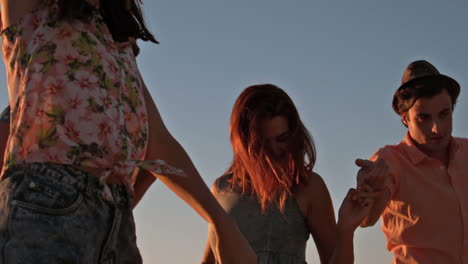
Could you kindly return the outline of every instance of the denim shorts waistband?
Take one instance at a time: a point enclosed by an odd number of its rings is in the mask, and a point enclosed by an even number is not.
[[[26,163],[16,165],[9,168],[5,172],[3,178],[10,177],[14,177],[15,175],[34,174],[48,178],[55,181],[60,182],[81,192],[89,194],[96,192],[101,193],[103,198],[117,204],[129,204],[131,201],[131,195],[125,186],[116,184],[104,184],[100,182],[98,178],[73,166],[55,163]],[[108,195],[104,195],[104,189],[107,194]]]

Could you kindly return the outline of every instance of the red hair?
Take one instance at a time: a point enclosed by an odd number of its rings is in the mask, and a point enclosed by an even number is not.
[[[283,212],[286,199],[292,194],[295,186],[304,181],[306,176],[310,174],[315,163],[316,157],[315,147],[312,138],[300,119],[297,109],[289,96],[279,87],[269,84],[248,86],[240,95],[235,102],[230,119],[230,139],[234,155],[232,163],[227,173],[232,173],[231,188],[240,189],[243,194],[247,193],[256,196],[264,213],[271,204],[276,205]],[[277,116],[283,116],[288,120],[289,132],[287,153],[284,160],[280,161],[270,154],[263,138],[261,127],[262,121],[270,119]]]

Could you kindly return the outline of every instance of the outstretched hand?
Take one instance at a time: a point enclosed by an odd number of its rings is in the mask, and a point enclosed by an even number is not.
[[[389,168],[387,164],[383,159],[378,159],[376,162],[368,160],[358,159],[355,162],[357,166],[361,167],[357,174],[357,188],[360,192],[365,184],[369,185],[374,191],[380,191],[384,189],[386,182],[389,178]]]

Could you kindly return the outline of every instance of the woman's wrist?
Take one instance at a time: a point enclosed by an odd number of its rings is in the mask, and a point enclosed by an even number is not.
[[[348,238],[348,237],[353,238],[355,229],[358,227],[356,226],[357,227],[347,224],[345,224],[341,222],[338,220],[337,226],[338,234],[339,237]]]
[[[347,241],[353,241],[355,228],[347,227],[346,228],[342,227],[343,228],[338,227],[338,231],[337,235],[338,241],[344,242]]]

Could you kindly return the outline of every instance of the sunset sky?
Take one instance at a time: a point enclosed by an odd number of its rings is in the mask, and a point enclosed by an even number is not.
[[[354,158],[367,158],[384,145],[397,143],[404,137],[406,130],[390,106],[394,90],[399,86],[404,68],[413,60],[425,59],[434,64],[441,72],[458,80],[462,89],[454,115],[454,136],[468,137],[468,32],[468,1],[402,0],[385,1],[365,0],[346,1],[282,0],[236,0],[232,1],[198,0],[145,0],[143,8],[149,27],[161,44],[157,45],[140,42],[141,54],[138,59],[140,70],[168,128],[189,154],[208,186],[226,170],[232,157],[228,136],[228,122],[233,103],[243,89],[251,84],[270,83],[280,86],[291,96],[315,141],[318,157],[315,169],[324,179],[331,193],[336,213],[348,188],[355,186],[356,169]],[[139,247],[146,263],[200,263],[206,237],[206,223],[197,214],[160,182],[156,182],[136,209],[135,214]],[[355,241],[356,264],[391,263],[391,254],[386,251],[386,245],[379,223],[375,227],[356,230]],[[9,104],[3,63],[0,70],[0,81],[5,85],[0,91],[0,108]],[[319,263],[314,241],[310,238],[307,250],[307,263]]]

